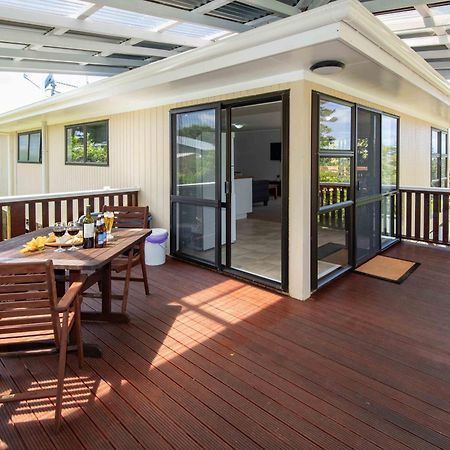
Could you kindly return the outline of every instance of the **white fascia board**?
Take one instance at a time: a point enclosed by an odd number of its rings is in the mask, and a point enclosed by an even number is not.
[[[340,39],[352,48],[358,51],[377,64],[409,81],[414,84],[420,89],[437,98],[445,104],[450,105],[450,98],[448,94],[446,95],[434,85],[429,83],[415,71],[401,62],[388,52],[365,38],[350,26],[343,24],[341,28],[341,32]]]
[[[351,10],[349,15],[342,20],[349,25],[365,38],[369,40],[398,60],[401,64],[408,67],[416,74],[421,77],[441,92],[441,97],[449,98],[450,90],[445,79],[438,73],[421,57],[407,45],[386,26],[382,23],[356,0],[348,0],[351,5]],[[370,53],[365,54],[370,57]]]

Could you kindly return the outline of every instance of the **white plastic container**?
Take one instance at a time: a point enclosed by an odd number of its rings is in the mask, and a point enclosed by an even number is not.
[[[158,228],[153,228],[151,234],[146,238],[145,247],[145,261],[146,265],[153,266],[161,265],[165,263],[166,257],[166,244],[168,237],[168,233],[166,229]]]

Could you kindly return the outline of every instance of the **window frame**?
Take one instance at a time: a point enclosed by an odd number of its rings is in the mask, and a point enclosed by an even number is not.
[[[430,187],[435,188],[446,188],[450,187],[449,174],[448,175],[449,167],[449,161],[448,138],[448,132],[445,130],[433,127],[431,128],[430,151]],[[446,160],[445,171],[445,177],[447,186],[443,186],[442,181],[444,178],[442,172],[442,161],[444,158]],[[433,154],[433,133],[437,133],[437,152]],[[433,161],[436,160],[437,178],[433,178]],[[446,136],[445,140],[447,144],[445,151],[442,145],[442,140],[443,136]],[[434,186],[432,181],[438,181],[438,185]]]
[[[24,164],[42,164],[42,129],[37,130],[33,130],[24,132],[17,133],[17,163]],[[39,134],[39,161],[29,161],[30,155],[30,136],[34,134]],[[27,159],[28,160],[20,160],[20,140],[21,136],[27,136],[28,136]]]
[[[65,151],[65,165],[76,166],[82,166],[105,167],[109,167],[110,163],[109,154],[109,119],[95,121],[79,123],[75,124],[65,125],[64,129]],[[68,147],[67,132],[69,128],[83,127],[84,138],[87,135],[86,131],[87,127],[99,124],[106,124],[106,144],[107,148],[106,161],[105,163],[93,162],[87,162],[87,141],[88,140],[84,139],[84,162],[72,162],[68,160]]]

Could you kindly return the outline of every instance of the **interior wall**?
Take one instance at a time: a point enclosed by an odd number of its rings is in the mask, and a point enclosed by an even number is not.
[[[240,171],[244,177],[251,177],[262,180],[277,180],[277,175],[281,177],[281,161],[275,161],[270,159],[270,143],[277,143],[281,142],[281,130],[275,129],[273,130],[260,130],[240,131],[235,133],[235,172]]]

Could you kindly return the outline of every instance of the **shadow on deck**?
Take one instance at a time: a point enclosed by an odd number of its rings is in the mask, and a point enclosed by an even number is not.
[[[450,449],[450,250],[402,243],[387,254],[420,262],[421,266],[401,285],[353,274],[346,275],[314,295],[310,301],[303,303],[194,266],[172,260],[162,267],[149,268],[152,295],[146,299],[139,284],[132,284],[129,308],[131,319],[129,325],[84,323],[84,341],[98,343],[103,349],[103,359],[87,359],[85,367],[79,371],[74,355],[69,358],[63,427],[58,435],[53,434],[53,407],[48,399],[0,406],[0,447],[11,448],[183,448],[216,448],[377,449]],[[54,383],[56,356],[0,360],[0,392],[16,384],[21,387]],[[96,308],[95,300],[85,303],[86,308]]]

